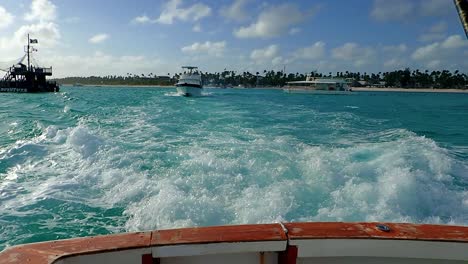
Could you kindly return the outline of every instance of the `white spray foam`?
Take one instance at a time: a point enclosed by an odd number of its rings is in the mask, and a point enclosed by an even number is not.
[[[2,182],[1,194],[5,194],[0,207],[3,212],[14,212],[14,208],[32,204],[41,199],[52,198],[106,208],[124,207],[125,228],[130,231],[163,228],[240,223],[259,223],[288,220],[398,221],[466,224],[468,212],[468,191],[454,188],[454,178],[468,180],[465,165],[454,159],[433,141],[404,130],[393,130],[366,136],[369,143],[355,144],[342,144],[349,147],[310,146],[291,136],[270,136],[258,130],[233,124],[217,131],[202,131],[190,129],[180,134],[169,134],[147,120],[161,114],[155,111],[154,116],[135,110],[131,115],[122,117],[123,128],[90,129],[84,121],[76,127],[61,129],[51,126],[43,129],[42,135],[25,142],[19,142],[0,154],[5,158],[17,157],[23,152],[27,158],[17,161],[18,166],[8,171],[8,179]],[[345,121],[337,120],[336,127],[347,126]],[[34,179],[28,179],[26,175],[41,175]],[[90,118],[86,122],[99,122]],[[167,125],[160,121],[159,126]],[[24,189],[13,190],[20,186]]]
[[[43,130],[42,134],[30,140],[17,142],[12,146],[6,149],[0,157],[0,161],[16,165],[8,169],[0,187],[0,192],[8,202],[2,203],[1,207],[13,209],[30,204],[34,204],[38,200],[51,197],[59,199],[73,200],[77,199],[80,200],[80,193],[75,191],[83,189],[76,177],[90,168],[89,164],[93,161],[87,159],[97,152],[102,142],[98,137],[94,136],[88,131],[86,127],[80,126],[60,130],[53,126],[49,126]],[[21,190],[13,191],[15,186],[21,186]]]
[[[72,146],[75,151],[81,154],[84,158],[88,157],[93,154],[96,153],[102,143],[102,141],[97,137],[89,133],[84,127],[78,127],[70,131],[69,137],[67,139],[67,143]]]
[[[453,174],[452,165],[457,162],[450,158],[445,150],[440,148],[431,140],[421,137],[411,136],[395,141],[362,145],[351,148],[335,150],[316,148],[311,156],[319,157],[321,168],[316,166],[304,166],[308,173],[313,175],[319,173],[326,174],[327,179],[321,183],[313,182],[320,185],[321,189],[327,189],[331,191],[330,195],[318,211],[317,215],[309,217],[302,217],[301,220],[379,221],[442,222],[461,223],[467,223],[468,207],[462,203],[467,198],[468,192],[452,188],[453,184]],[[365,160],[356,160],[356,154],[366,153]],[[468,177],[466,172],[455,177]]]
[[[130,218],[126,225],[127,230],[135,230],[200,225],[210,225],[236,223],[258,223],[287,220],[344,221],[390,221],[448,223],[468,223],[467,192],[452,188],[454,177],[467,177],[466,171],[462,172],[453,170],[459,162],[451,158],[445,149],[438,147],[434,141],[403,130],[387,132],[392,135],[380,142],[356,144],[352,147],[311,147],[288,137],[267,138],[260,134],[252,134],[253,141],[238,140],[230,134],[220,138],[215,133],[210,135],[203,144],[190,144],[176,150],[181,160],[179,165],[153,178],[141,179],[145,186],[158,185],[144,189],[149,192],[142,200],[132,203],[125,212]],[[217,212],[217,218],[210,217],[212,212]]]

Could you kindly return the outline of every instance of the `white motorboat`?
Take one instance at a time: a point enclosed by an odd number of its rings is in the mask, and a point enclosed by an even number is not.
[[[201,78],[201,74],[198,70],[198,67],[192,66],[183,66],[184,72],[180,77],[176,85],[177,90],[179,94],[189,97],[190,96],[201,96],[201,91],[202,93],[203,87]]]
[[[130,233],[36,243],[10,247],[0,253],[0,264],[79,264],[110,263],[114,264],[135,263],[147,264],[162,263],[236,263],[285,264],[310,263],[468,263],[468,227],[459,226],[414,224],[378,223],[314,222],[316,223],[285,223],[189,228]]]

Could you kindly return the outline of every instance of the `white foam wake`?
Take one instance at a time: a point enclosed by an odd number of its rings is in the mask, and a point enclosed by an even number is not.
[[[107,130],[92,130],[84,124],[62,130],[52,126],[46,127],[41,135],[28,141],[20,141],[2,150],[0,156],[1,163],[13,165],[1,176],[0,194],[0,214],[22,214],[16,209],[31,206],[44,199],[52,199],[106,209],[122,206],[125,229],[130,231],[189,226],[199,226],[241,223],[259,223],[279,221],[381,221],[468,224],[468,191],[461,186],[468,183],[467,164],[453,158],[447,150],[438,146],[434,141],[404,130],[391,130],[367,136],[381,139],[372,143],[361,143],[341,146],[310,146],[291,136],[269,137],[251,130],[241,130],[238,134],[221,130],[198,134],[198,140],[188,142],[185,134],[168,136],[158,127],[143,120],[154,118],[136,110],[137,118],[128,121],[129,126],[119,130],[119,137]],[[97,217],[90,213],[88,220]],[[114,225],[123,223],[119,219]]]

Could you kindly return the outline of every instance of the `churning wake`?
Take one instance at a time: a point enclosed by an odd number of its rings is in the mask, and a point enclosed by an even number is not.
[[[39,121],[32,125],[37,134],[0,146],[0,242],[3,246],[23,242],[114,232],[195,226],[293,221],[385,221],[468,225],[468,163],[432,139],[403,128],[377,128],[385,121],[360,116],[349,112],[323,112],[292,105],[295,111],[289,115],[264,102],[258,113],[228,103],[208,102],[210,109],[200,109],[197,101],[184,100],[185,109],[162,101],[117,107],[103,106],[95,112],[81,114],[76,106],[67,104],[61,111],[62,115],[72,115],[75,122],[68,126],[46,125]],[[12,122],[8,126],[13,134],[23,129]],[[165,96],[172,104],[185,98]]]

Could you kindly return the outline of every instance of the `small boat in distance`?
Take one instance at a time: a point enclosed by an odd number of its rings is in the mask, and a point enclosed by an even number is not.
[[[350,80],[341,78],[324,78],[314,77],[308,74],[305,81],[297,81],[287,82],[287,84],[283,90],[290,93],[334,93],[351,92],[352,90],[350,86]]]
[[[201,96],[201,92],[203,89],[202,85],[201,74],[198,70],[198,67],[194,66],[181,66],[183,67],[181,68],[185,70],[184,72],[180,77],[176,85],[177,90],[179,94],[189,97],[194,96]]]

